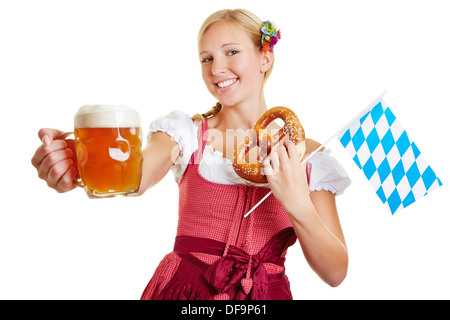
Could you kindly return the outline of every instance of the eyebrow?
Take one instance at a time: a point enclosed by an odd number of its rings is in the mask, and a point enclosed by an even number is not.
[[[226,43],[222,45],[222,48],[229,46],[240,45],[239,43]],[[200,51],[199,56],[203,54],[209,52],[206,50],[201,52]]]

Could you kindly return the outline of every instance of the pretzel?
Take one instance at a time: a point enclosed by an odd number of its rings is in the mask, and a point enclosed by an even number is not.
[[[251,136],[247,136],[244,141],[235,150],[233,166],[236,173],[242,178],[255,183],[268,183],[267,178],[263,172],[263,162],[270,154],[273,147],[277,144],[288,134],[290,140],[296,145],[298,150],[300,159],[302,159],[306,150],[306,140],[304,130],[298,118],[292,110],[284,107],[275,107],[264,113],[254,126]],[[274,135],[270,136],[265,130],[270,123],[279,118],[285,122],[284,126]],[[249,151],[257,146],[260,148],[256,163],[248,163],[246,157]]]

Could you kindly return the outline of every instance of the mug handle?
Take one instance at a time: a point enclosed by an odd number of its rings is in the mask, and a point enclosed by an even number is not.
[[[63,140],[70,140],[74,141],[74,132],[65,132],[54,139]],[[78,169],[77,162],[75,162],[75,164],[77,168],[78,173],[78,177],[75,178],[73,182],[77,187],[84,188],[85,186],[80,178]],[[76,159],[76,152],[75,154],[75,161]]]

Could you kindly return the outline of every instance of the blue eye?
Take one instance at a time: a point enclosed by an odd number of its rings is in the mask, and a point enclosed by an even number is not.
[[[202,63],[207,63],[213,60],[211,57],[206,57],[208,58],[204,58],[201,62]]]
[[[240,52],[237,50],[231,50],[229,51],[228,51],[227,55],[232,56],[237,54],[238,53]]]

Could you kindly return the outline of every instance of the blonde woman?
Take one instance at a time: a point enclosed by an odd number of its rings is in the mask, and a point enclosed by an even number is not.
[[[191,117],[180,110],[151,122],[148,144],[143,151],[144,168],[140,192],[142,194],[156,184],[172,169],[179,187],[179,222],[173,251],[164,257],[142,295],[143,299],[292,299],[289,282],[284,272],[284,263],[287,250],[298,239],[306,259],[313,270],[329,285],[338,286],[347,274],[348,254],[335,203],[335,195],[343,192],[350,182],[345,172],[327,150],[313,157],[307,165],[301,165],[295,145],[287,139],[265,164],[269,184],[255,185],[237,176],[232,167],[232,157],[237,141],[242,141],[262,114],[268,109],[264,97],[264,87],[274,65],[274,48],[280,37],[279,31],[268,21],[263,22],[251,12],[244,10],[222,10],[211,15],[201,27],[198,39],[199,56],[203,79],[208,90],[219,102],[211,111]],[[71,159],[73,153],[64,141],[53,139],[61,133],[57,130],[43,129],[38,134],[44,143],[36,152],[32,162],[48,185],[62,193],[74,188],[72,182],[77,172]],[[243,215],[271,190],[273,194],[247,218]],[[307,153],[320,146],[317,142],[307,139]],[[278,129],[273,122],[268,129]]]

